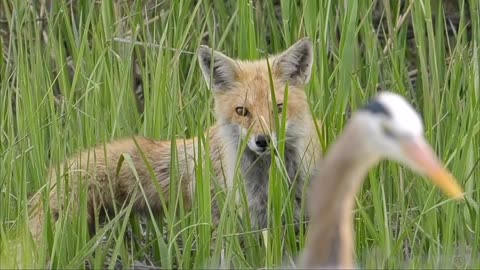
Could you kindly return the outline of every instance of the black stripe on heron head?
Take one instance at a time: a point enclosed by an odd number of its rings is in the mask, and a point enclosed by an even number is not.
[[[365,110],[370,112],[374,114],[381,114],[386,116],[390,118],[391,117],[391,113],[387,110],[385,106],[377,100],[373,100],[365,106],[362,110]]]

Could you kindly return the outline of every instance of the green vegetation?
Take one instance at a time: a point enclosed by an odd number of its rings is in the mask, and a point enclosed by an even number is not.
[[[142,1],[73,1],[73,9],[63,1],[54,1],[50,11],[43,13],[24,0],[0,0],[0,4],[10,35],[0,45],[6,56],[0,60],[0,268],[46,267],[48,261],[53,268],[86,267],[85,261],[94,268],[114,267],[117,260],[129,268],[138,261],[167,268],[216,267],[223,261],[226,267],[245,268],[277,267],[291,264],[303,245],[304,231],[296,237],[291,226],[281,226],[278,209],[283,209],[287,192],[278,181],[272,181],[271,191],[272,229],[262,233],[249,231],[245,216],[238,215],[229,194],[210,194],[207,189],[212,173],[208,155],[206,165],[195,169],[198,180],[196,201],[192,212],[184,212],[174,193],[168,198],[181,214],[168,211],[163,219],[147,213],[145,227],[130,203],[118,208],[117,214],[92,237],[87,233],[85,207],[70,217],[64,214],[54,231],[50,230],[45,245],[34,248],[27,226],[27,205],[29,196],[47,183],[47,168],[60,162],[80,149],[137,134],[164,140],[200,135],[201,152],[210,147],[202,132],[214,122],[212,96],[203,79],[194,53],[197,47],[204,43],[233,57],[252,59],[281,51],[301,37],[308,36],[314,43],[314,62],[312,80],[307,89],[312,111],[323,123],[318,133],[325,151],[342,129],[350,112],[357,109],[382,86],[406,96],[423,115],[427,138],[466,191],[465,202],[452,202],[430,183],[399,165],[385,162],[371,172],[357,200],[355,219],[357,257],[358,265],[370,268],[431,267],[480,268],[480,168],[480,56],[480,16],[468,17],[461,11],[458,32],[446,34],[450,25],[440,1],[428,0],[410,1],[403,10],[393,0],[382,35],[390,41],[378,40],[376,28],[372,25],[374,6],[370,1],[328,1],[283,1],[277,17],[272,1],[236,1],[192,0],[158,1],[158,6],[146,12]],[[144,114],[138,112],[133,90],[133,60],[139,64],[145,92]],[[210,208],[212,197],[219,199],[224,206],[219,226],[212,235]],[[418,69],[418,80],[414,88],[408,80],[410,56]],[[409,20],[402,21],[401,16],[407,9],[415,40],[407,42]],[[479,14],[480,2],[468,1],[470,14]],[[283,179],[282,165],[271,169],[276,179]],[[412,44],[417,53],[411,57],[408,46]],[[131,166],[127,155],[121,166]],[[291,218],[291,209],[285,207],[285,215]]]

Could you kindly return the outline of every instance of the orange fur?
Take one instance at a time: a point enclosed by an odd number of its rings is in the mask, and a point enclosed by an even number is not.
[[[192,204],[192,195],[195,188],[195,166],[202,165],[197,163],[196,139],[176,140],[176,147],[178,160],[174,160],[178,169],[175,179],[170,179],[171,143],[166,141],[155,141],[140,137],[119,140],[84,151],[68,159],[59,169],[51,168],[49,174],[49,206],[54,221],[67,205],[77,207],[80,192],[88,191],[88,221],[91,226],[96,213],[101,209],[112,210],[115,204],[121,205],[133,199],[135,211],[146,212],[148,204],[155,213],[162,214],[163,207],[157,189],[157,183],[164,198],[168,201],[171,186],[174,180],[182,192],[183,205],[188,209]],[[275,128],[272,121],[273,113],[268,67],[265,59],[254,61],[233,60],[218,52],[210,53],[206,47],[200,47],[199,58],[205,78],[211,84],[215,100],[215,111],[218,122],[208,130],[207,135],[210,142],[210,157],[212,158],[215,175],[215,182],[226,188],[231,188],[233,181],[239,141],[248,131],[251,136],[275,134]],[[289,84],[288,104],[285,108],[289,126],[293,126],[290,136],[294,139],[292,174],[301,171],[301,175],[309,175],[313,165],[319,157],[320,150],[314,124],[303,88],[310,76],[312,52],[310,41],[303,39],[281,55],[270,58],[276,99],[278,103],[283,103],[285,87]],[[40,191],[32,198],[29,226],[35,240],[41,239],[44,215]],[[246,183],[260,184],[268,168],[258,168],[258,172],[252,174],[240,168]],[[250,194],[253,206],[253,211],[260,215],[264,209],[265,194],[260,195]],[[117,174],[117,169],[120,158],[127,153],[130,157],[138,175],[138,180],[130,166],[125,161]],[[132,193],[140,183],[145,193],[146,201],[140,191],[132,199]],[[152,179],[150,172],[142,157],[142,151],[156,176]],[[240,116],[235,109],[239,107],[243,107],[249,111],[248,115]],[[212,77],[213,81],[209,79],[210,64],[214,65]],[[250,151],[253,158],[261,160],[263,155],[257,155]],[[252,218],[263,226],[263,217]],[[251,162],[246,157],[241,161],[245,163]],[[81,189],[81,182],[86,188]],[[218,218],[218,211],[214,216]]]

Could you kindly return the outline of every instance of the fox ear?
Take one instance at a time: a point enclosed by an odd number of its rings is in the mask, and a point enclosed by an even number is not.
[[[199,47],[197,52],[200,65],[203,75],[206,81],[209,86],[211,85],[214,91],[222,91],[229,90],[232,88],[237,77],[237,72],[236,65],[234,60],[219,52],[214,51],[210,48],[203,45]]]
[[[313,61],[313,50],[311,41],[307,38],[303,38],[294,44],[284,52],[275,58],[272,67],[274,73],[280,78],[291,85],[296,86],[301,86],[307,84],[310,80]]]

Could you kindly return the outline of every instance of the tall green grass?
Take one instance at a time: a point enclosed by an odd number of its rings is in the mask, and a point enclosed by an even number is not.
[[[194,52],[202,42],[233,57],[252,59],[281,51],[301,37],[309,36],[314,44],[314,62],[312,79],[306,90],[312,111],[322,122],[318,137],[326,151],[343,127],[350,111],[357,109],[377,92],[377,85],[386,85],[412,102],[423,116],[427,138],[465,189],[467,196],[465,202],[458,203],[449,200],[430,184],[403,167],[387,162],[372,170],[357,201],[355,216],[357,263],[368,268],[433,267],[480,268],[480,190],[478,185],[480,152],[480,77],[478,52],[480,39],[479,3],[469,0],[470,20],[462,13],[459,30],[451,40],[445,38],[448,21],[441,15],[444,7],[437,1],[421,0],[409,2],[417,55],[415,59],[419,73],[417,88],[413,89],[408,81],[407,56],[407,24],[396,24],[403,10],[393,3],[384,35],[391,40],[388,45],[378,40],[372,24],[373,1],[351,1],[346,7],[343,1],[282,1],[280,22],[271,1],[158,1],[158,6],[144,13],[142,1],[75,1],[72,10],[63,1],[55,1],[45,23],[26,1],[15,0],[12,5],[3,5],[11,34],[7,47],[8,58],[0,60],[0,264],[2,268],[47,267],[47,260],[53,268],[85,267],[85,261],[95,268],[114,267],[117,260],[129,267],[141,261],[168,268],[215,267],[219,265],[237,268],[268,268],[292,264],[304,242],[303,230],[299,235],[298,243],[291,227],[282,225],[278,210],[282,208],[288,218],[292,209],[284,203],[288,192],[280,181],[271,181],[270,192],[271,229],[265,232],[252,231],[248,224],[248,215],[239,210],[246,203],[239,176],[240,206],[235,205],[234,194],[208,188],[213,173],[208,151],[211,144],[203,134],[213,122],[213,98],[203,79]],[[175,188],[166,200],[177,210],[167,209],[165,220],[148,213],[145,227],[129,202],[117,209],[116,215],[91,238],[85,225],[85,209],[71,215],[64,215],[54,231],[47,229],[47,243],[35,248],[27,232],[27,204],[29,196],[47,183],[47,170],[78,150],[136,134],[166,140],[199,136],[197,153],[204,165],[195,168],[198,181],[193,211],[184,211]],[[138,113],[132,91],[132,62],[135,58],[140,62],[145,92],[145,109],[142,115]],[[210,210],[214,199],[223,207],[219,225],[212,234]],[[271,169],[274,179],[285,179],[280,160]],[[131,166],[131,160],[126,155],[121,166]],[[176,164],[172,162],[172,179],[177,175]],[[471,25],[471,36],[467,36],[466,25]],[[132,231],[133,237],[126,235],[127,228]]]

